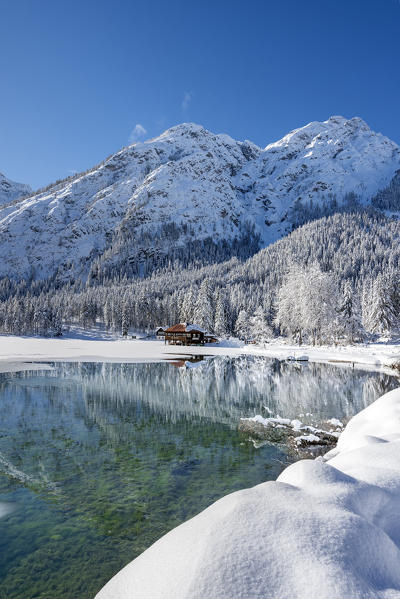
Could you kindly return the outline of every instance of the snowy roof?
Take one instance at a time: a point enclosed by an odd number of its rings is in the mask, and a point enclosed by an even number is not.
[[[206,332],[203,328],[196,324],[186,324],[186,330],[187,332],[194,331],[198,331],[203,333],[207,333]]]
[[[199,325],[186,323],[180,323],[172,326],[167,329],[166,328],[166,332],[195,332],[206,333],[206,331],[201,327]]]

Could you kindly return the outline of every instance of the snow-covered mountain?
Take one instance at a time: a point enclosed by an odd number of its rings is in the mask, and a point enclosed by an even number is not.
[[[32,193],[32,189],[27,185],[19,183],[14,182],[8,179],[0,172],[0,206],[4,206],[6,204],[13,201],[22,196],[25,196]]]
[[[365,205],[381,190],[385,189],[400,173],[400,148],[387,138],[374,132],[359,118],[332,117],[324,122],[314,122],[290,133],[281,140],[262,149],[250,142],[238,142],[226,135],[216,135],[195,124],[184,124],[171,128],[157,138],[125,148],[86,173],[76,176],[0,210],[0,249],[3,260],[0,265],[0,276],[45,278],[56,273],[61,277],[95,275],[101,271],[116,272],[130,263],[133,272],[162,263],[165,257],[191,259],[207,254],[210,259],[225,258],[232,254],[251,253],[283,236],[292,229],[294,214],[303,205],[326,205],[334,199],[340,204],[349,193],[355,193]]]

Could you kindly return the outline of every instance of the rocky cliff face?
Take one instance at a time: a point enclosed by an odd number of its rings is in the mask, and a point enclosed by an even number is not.
[[[331,117],[328,121],[311,123],[290,133],[281,140],[262,149],[249,142],[238,142],[226,135],[216,135],[195,124],[183,124],[170,129],[157,138],[125,148],[88,172],[50,187],[45,191],[0,209],[0,249],[3,259],[0,265],[0,276],[44,278],[57,274],[59,278],[95,276],[102,271],[112,274],[128,267],[133,274],[177,258],[188,261],[206,256],[209,260],[249,254],[281,237],[291,230],[296,212],[303,206],[324,206],[334,202],[341,204],[349,193],[355,193],[363,204],[368,204],[378,192],[390,185],[400,168],[400,149],[394,142],[374,132],[359,118]]]

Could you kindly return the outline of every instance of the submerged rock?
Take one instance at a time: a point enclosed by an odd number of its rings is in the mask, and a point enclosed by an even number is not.
[[[285,442],[295,448],[313,446],[317,445],[324,446],[334,446],[337,442],[343,425],[338,419],[332,419],[326,422],[328,430],[304,424],[299,420],[295,419],[293,420],[282,418],[266,418],[259,415],[252,418],[247,418],[241,419],[239,426],[239,430],[256,438],[266,440],[273,442]],[[337,430],[332,430],[328,425],[334,425]]]

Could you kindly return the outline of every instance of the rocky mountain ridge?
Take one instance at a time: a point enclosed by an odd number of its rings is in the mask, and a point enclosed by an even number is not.
[[[226,135],[216,135],[195,124],[184,124],[173,127],[154,139],[124,148],[90,171],[49,187],[45,190],[0,208],[0,249],[3,259],[0,265],[0,276],[40,279],[56,276],[61,279],[95,277],[104,272],[111,276],[123,271],[130,275],[146,273],[170,260],[178,259],[186,263],[194,260],[217,261],[235,255],[246,257],[290,232],[302,211],[342,204],[351,196],[364,205],[371,204],[376,196],[400,178],[400,148],[386,137],[373,131],[359,118],[332,117],[326,121],[310,123],[262,149],[249,141],[239,142]]]

